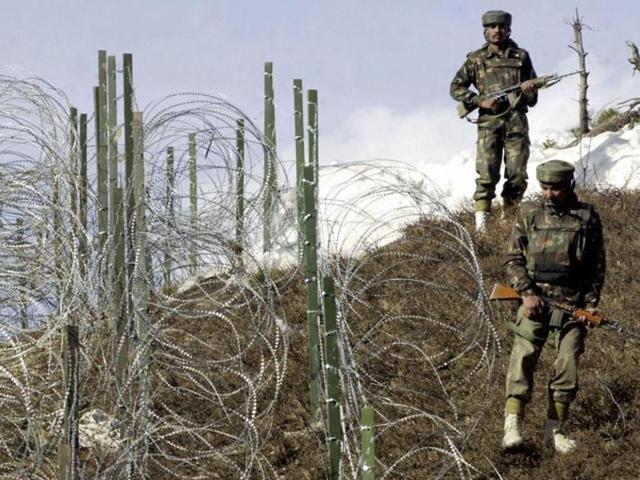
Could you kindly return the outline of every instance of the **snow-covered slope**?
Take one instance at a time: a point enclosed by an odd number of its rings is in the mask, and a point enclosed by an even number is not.
[[[539,185],[535,180],[535,169],[542,162],[553,159],[565,160],[575,165],[577,180],[580,185],[613,186],[623,188],[638,188],[640,184],[640,125],[632,129],[627,128],[619,132],[604,133],[593,138],[585,138],[577,145],[567,148],[545,148],[550,144],[561,146],[570,144],[573,139],[572,134],[547,131],[532,138],[531,153],[528,165],[529,186],[527,193],[539,192]],[[464,150],[457,154],[446,163],[441,165],[425,163],[417,165],[417,169],[441,188],[444,196],[443,200],[451,207],[458,205],[463,201],[470,198],[475,188],[475,147]],[[499,196],[501,185],[497,190]]]
[[[374,160],[321,167],[319,186],[319,241],[323,254],[358,254],[395,239],[401,234],[403,226],[427,214],[446,215],[446,208],[453,210],[470,201],[475,187],[475,148],[466,148],[443,164],[420,163],[413,165],[391,160]],[[552,159],[564,160],[576,165],[577,181],[581,185],[635,188],[640,187],[640,126],[631,129],[627,128],[619,132],[602,134],[594,138],[585,138],[574,146],[566,148],[551,148],[549,144],[568,145],[574,140],[570,133],[543,131],[532,138],[531,153],[528,165],[529,184],[527,195],[539,191],[539,185],[535,178],[535,169],[542,162]],[[297,257],[296,234],[291,214],[295,207],[294,196],[289,194],[275,222],[278,227],[276,243],[265,262],[279,266],[295,263]],[[256,239],[256,257],[262,257],[260,240]],[[500,183],[497,188],[498,200],[501,187]]]

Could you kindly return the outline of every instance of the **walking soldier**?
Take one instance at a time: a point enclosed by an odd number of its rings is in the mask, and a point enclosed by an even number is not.
[[[548,412],[544,431],[545,441],[561,453],[568,453],[576,448],[576,443],[566,435],[565,428],[571,402],[575,399],[578,388],[578,360],[584,349],[587,320],[581,316],[577,321],[561,310],[548,307],[542,297],[593,312],[598,304],[605,275],[605,256],[601,222],[593,206],[579,201],[574,191],[574,166],[561,160],[552,160],[537,166],[536,175],[543,191],[543,202],[523,202],[517,213],[507,248],[505,267],[511,286],[524,298],[515,322],[510,325],[515,333],[506,382],[506,401],[503,446],[508,450],[522,445],[521,422],[527,402],[531,399],[534,372],[542,349],[548,338],[555,340],[556,352],[553,375],[548,384]]]

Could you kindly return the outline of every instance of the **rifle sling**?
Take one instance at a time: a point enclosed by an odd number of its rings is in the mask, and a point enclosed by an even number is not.
[[[480,119],[480,117],[474,122],[471,123],[478,123],[481,127],[484,122],[490,122],[494,120],[498,119],[508,114],[515,109],[515,107],[519,104],[522,97],[522,93],[520,93],[517,98],[514,102],[509,102],[509,107],[505,111],[495,115],[489,114],[483,115]]]

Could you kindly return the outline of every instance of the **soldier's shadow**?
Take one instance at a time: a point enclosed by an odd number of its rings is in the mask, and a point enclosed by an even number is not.
[[[535,443],[529,441],[525,441],[522,445],[516,448],[509,449],[504,451],[504,454],[510,457],[511,460],[516,460],[516,461],[528,464],[538,464],[542,458],[542,454],[539,450]]]

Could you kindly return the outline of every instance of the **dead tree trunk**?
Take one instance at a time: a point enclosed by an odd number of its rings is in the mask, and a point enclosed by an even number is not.
[[[571,23],[574,34],[574,46],[568,46],[577,53],[579,58],[580,81],[579,94],[579,124],[578,128],[581,135],[586,135],[589,131],[588,98],[587,99],[588,81],[588,77],[589,73],[586,69],[586,63],[585,59],[588,54],[584,49],[582,35],[582,31],[585,26],[582,17],[580,17],[577,8],[576,13]]]

